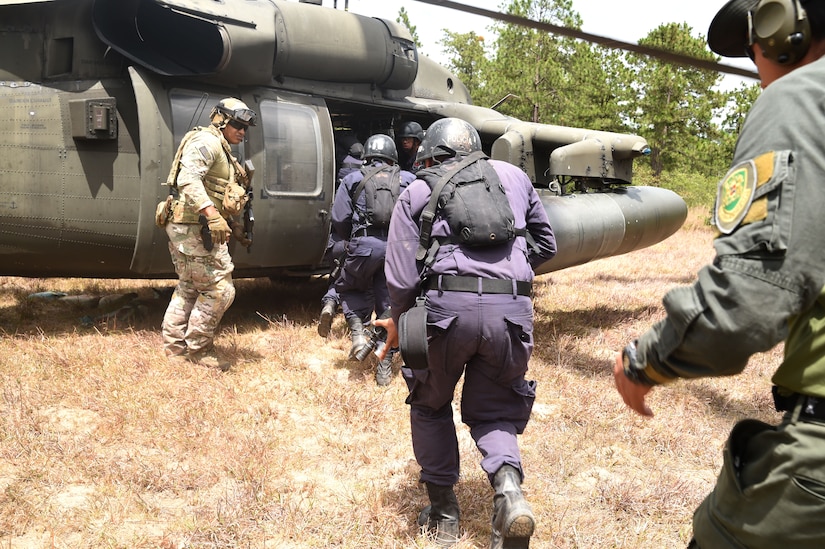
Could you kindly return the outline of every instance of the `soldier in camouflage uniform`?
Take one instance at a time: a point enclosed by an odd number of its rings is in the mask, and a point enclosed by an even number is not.
[[[246,202],[247,174],[231,153],[230,146],[241,143],[248,127],[256,124],[256,114],[237,98],[227,98],[220,101],[211,112],[211,125],[190,131],[183,139],[170,172],[168,183],[177,190],[177,199],[169,202],[169,219],[165,226],[169,241],[169,250],[179,281],[165,314],[162,327],[165,353],[169,357],[184,357],[193,362],[226,370],[230,364],[218,356],[214,348],[215,333],[222,316],[234,300],[235,292],[231,274],[234,268],[227,244],[231,234],[247,246],[242,228],[233,218],[241,213]]]
[[[784,341],[784,358],[772,378],[775,409],[786,413],[777,426],[753,419],[740,420],[732,429],[724,451],[724,463],[715,486],[694,514],[691,548],[812,549],[825,547],[825,252],[822,241],[825,230],[825,151],[823,93],[825,78],[825,2],[818,0],[731,0],[720,9],[709,28],[708,43],[712,51],[727,57],[750,56],[757,66],[763,90],[749,112],[738,139],[731,168],[719,185],[714,214],[716,259],[700,271],[694,285],[671,290],[663,297],[667,316],[617,354],[614,369],[615,384],[625,403],[642,416],[654,415],[645,400],[652,388],[678,379],[733,375],[743,371],[753,353],[764,352]]]

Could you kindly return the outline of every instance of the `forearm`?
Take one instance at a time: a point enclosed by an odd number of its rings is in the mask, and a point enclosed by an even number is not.
[[[733,375],[744,369],[751,355],[768,350],[784,339],[787,334],[787,319],[798,308],[799,295],[782,282],[767,262],[750,259],[729,258],[706,267],[699,274],[699,280],[691,287],[678,288],[668,293],[663,300],[668,316],[638,338],[637,353],[640,368],[650,367],[653,380],[658,383],[668,379],[707,377]]]

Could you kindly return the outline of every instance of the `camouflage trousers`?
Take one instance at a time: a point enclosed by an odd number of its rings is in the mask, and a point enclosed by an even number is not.
[[[226,244],[215,245],[210,252],[203,247],[199,225],[168,223],[166,229],[171,257],[179,280],[163,319],[162,332],[165,351],[168,357],[188,352],[193,353],[210,348],[213,344],[216,331],[222,317],[234,300],[235,292],[231,274],[234,266]]]

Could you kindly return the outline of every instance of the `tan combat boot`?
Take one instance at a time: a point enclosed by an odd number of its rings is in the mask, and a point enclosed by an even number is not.
[[[228,371],[231,365],[230,361],[218,355],[214,348],[210,348],[188,353],[187,358],[189,361],[209,368],[216,368],[223,372]]]

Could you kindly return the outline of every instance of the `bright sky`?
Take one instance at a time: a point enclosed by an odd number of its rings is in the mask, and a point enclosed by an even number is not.
[[[700,34],[704,37],[713,18],[726,0],[692,0],[688,2],[676,2],[672,0],[573,0],[573,7],[583,19],[582,31],[623,41],[634,43],[662,24],[673,22],[686,23],[692,27],[694,36]],[[354,13],[395,20],[401,6],[405,8],[422,44],[422,52],[436,60],[443,60],[440,42],[445,28],[455,32],[467,32],[471,30],[482,35],[492,23],[490,19],[412,0],[349,0],[349,10]],[[494,11],[501,11],[500,6],[507,0],[455,0],[456,2]],[[739,59],[723,58],[722,63],[752,69],[756,69],[747,58]],[[743,79],[735,76],[725,76],[723,87],[732,86]],[[332,7],[335,0],[323,0],[323,6]],[[337,0],[338,9],[343,9],[345,0]],[[744,79],[749,84],[755,80]]]

